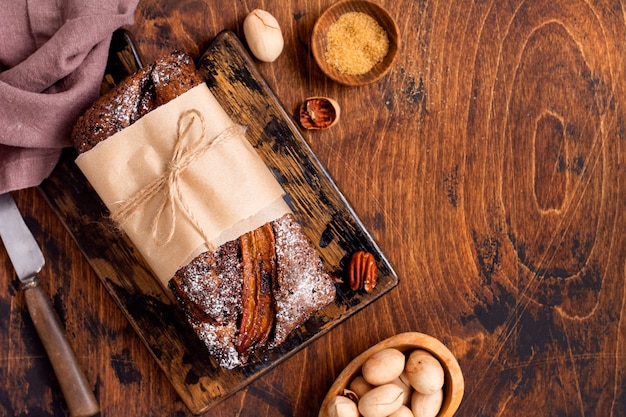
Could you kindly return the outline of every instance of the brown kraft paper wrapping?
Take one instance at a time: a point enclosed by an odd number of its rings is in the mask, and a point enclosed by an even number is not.
[[[282,198],[284,192],[244,135],[243,128],[234,124],[205,85],[201,84],[173,100],[147,114],[134,124],[112,136],[78,157],[76,163],[99,195],[121,227],[144,257],[164,287],[178,269],[206,250],[214,250],[222,244],[281,216],[290,210]]]

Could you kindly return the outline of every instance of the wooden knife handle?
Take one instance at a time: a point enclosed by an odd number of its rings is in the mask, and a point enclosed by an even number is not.
[[[48,355],[62,391],[71,416],[75,417],[92,416],[99,412],[99,405],[96,399],[68,341],[63,327],[46,294],[36,279],[24,285],[24,294],[27,307],[38,334]]]

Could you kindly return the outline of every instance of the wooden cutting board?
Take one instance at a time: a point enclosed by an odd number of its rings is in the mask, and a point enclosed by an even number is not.
[[[232,32],[221,32],[196,65],[208,86],[225,110],[234,121],[247,127],[247,137],[288,194],[287,201],[330,272],[338,278],[345,279],[348,262],[355,251],[364,250],[374,254],[378,267],[378,285],[372,293],[354,292],[346,284],[337,283],[337,301],[322,310],[290,335],[283,345],[271,351],[257,353],[247,366],[232,370],[220,369],[191,330],[168,290],[164,290],[128,238],[116,231],[109,219],[107,210],[74,163],[75,153],[68,150],[51,176],[41,185],[40,190],[58,215],[97,274],[191,412],[199,414],[243,387],[396,286],[399,281],[391,266],[303,138],[299,130],[262,78],[241,42]]]

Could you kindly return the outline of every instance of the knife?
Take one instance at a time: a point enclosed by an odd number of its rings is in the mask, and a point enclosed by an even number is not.
[[[27,308],[40,338],[49,357],[63,394],[71,416],[78,417],[92,416],[99,412],[99,406],[84,374],[66,337],[65,332],[58,316],[53,309],[49,299],[40,285],[36,275],[43,268],[45,261],[42,252],[23,219],[10,193],[0,194],[0,236],[23,288]]]

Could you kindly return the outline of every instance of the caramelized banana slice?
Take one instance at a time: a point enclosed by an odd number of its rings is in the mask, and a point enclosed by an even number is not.
[[[240,242],[242,254],[242,265],[243,279],[242,298],[243,306],[237,341],[237,351],[241,354],[250,354],[257,346],[263,346],[267,341],[274,325],[275,311],[275,303],[273,293],[273,289],[276,278],[276,260],[274,236],[272,227],[269,223],[240,237]]]

